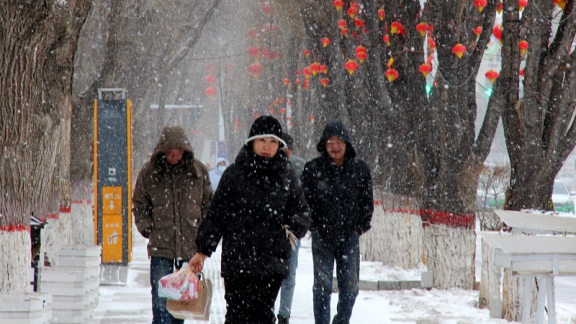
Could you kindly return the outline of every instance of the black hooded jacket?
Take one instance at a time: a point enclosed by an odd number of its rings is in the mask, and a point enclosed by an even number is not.
[[[311,230],[317,230],[323,239],[334,242],[352,235],[355,230],[359,235],[371,229],[370,224],[374,208],[371,175],[368,165],[361,159],[357,157],[345,126],[340,122],[331,122],[326,125],[321,138],[317,146],[320,156],[306,163],[302,176],[302,187],[309,206],[312,220]],[[338,136],[346,142],[345,160],[339,168],[334,164],[327,152],[325,142],[331,136]]]
[[[235,162],[224,171],[217,190],[211,202],[208,212],[199,229],[196,240],[198,251],[208,256],[214,252],[221,238],[223,239],[221,272],[223,277],[233,276],[240,273],[258,276],[267,276],[280,275],[287,278],[289,272],[289,263],[291,248],[283,226],[288,225],[297,238],[301,238],[305,235],[310,225],[309,210],[302,191],[293,170],[287,167],[287,155],[281,150],[272,158],[268,159],[256,155],[250,146],[245,145],[236,158]]]

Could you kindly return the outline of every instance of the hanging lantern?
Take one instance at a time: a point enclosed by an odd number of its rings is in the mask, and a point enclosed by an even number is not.
[[[207,95],[211,98],[215,96],[217,93],[217,89],[215,87],[211,86],[210,86],[208,87],[207,87],[205,91],[206,95]]]
[[[473,33],[478,37],[480,37],[480,36],[482,32],[483,28],[482,26],[478,26],[473,29]]]
[[[303,88],[305,90],[309,87],[310,81],[311,80],[305,79],[303,83],[302,89]]]
[[[317,75],[318,72],[320,72],[320,68],[321,64],[319,62],[315,62],[310,65],[310,69],[312,73],[313,76]]]
[[[424,36],[426,32],[428,27],[427,23],[423,22],[421,22],[416,26],[416,30],[419,32],[422,37]]]
[[[497,7],[497,13],[500,14],[502,13],[503,7],[503,2],[499,1],[501,2],[498,2]]]
[[[524,55],[526,54],[529,44],[526,40],[522,40],[519,42],[519,46],[521,54]]]
[[[260,53],[261,53],[261,56],[265,59],[269,60],[271,57],[270,50],[268,49],[262,49]]]
[[[344,19],[340,19],[337,24],[338,24],[338,27],[342,30],[346,28],[347,26],[347,24],[345,20]]]
[[[278,100],[274,100],[273,103],[274,106],[276,106],[280,103],[279,102]]]
[[[257,80],[259,76],[263,71],[263,66],[257,62],[256,63],[250,64],[248,68],[248,72],[252,75],[253,75]]]
[[[519,72],[519,75],[522,77],[524,77],[525,71],[525,69],[521,69]]]
[[[334,2],[333,0],[333,5],[335,6],[337,11],[341,10],[341,8],[345,5],[344,1],[340,0],[335,0]]]
[[[383,21],[385,17],[385,10],[381,8],[379,9],[378,10],[378,16],[381,21]]]
[[[268,15],[269,15],[271,11],[270,7],[270,3],[268,2],[264,2],[266,3],[262,4],[261,8],[264,13]]]
[[[304,50],[303,53],[304,54],[306,58],[308,58],[310,54],[310,51],[308,50]]]
[[[356,2],[352,2],[351,1],[350,6],[346,11],[346,15],[347,13],[352,19],[354,18],[357,13],[358,15],[359,9],[359,4],[355,3]]]
[[[315,116],[311,115],[309,117],[309,121],[312,123],[314,123],[315,118],[313,117]]]
[[[253,39],[257,39],[258,37],[258,29],[256,28],[251,28],[249,31],[249,37]]]
[[[400,22],[396,21],[391,23],[391,28],[390,32],[393,34],[398,34],[405,35],[405,31],[404,27]]]
[[[319,71],[324,74],[327,74],[328,70],[328,66],[326,65],[322,65],[321,64],[320,69]]]
[[[383,41],[388,45],[386,46],[390,46],[390,38],[388,34],[387,34],[383,36]]]
[[[209,84],[212,84],[216,82],[217,81],[217,77],[211,74],[210,74],[205,77],[205,81]]]
[[[283,107],[279,109],[280,114],[283,115],[286,113],[286,109],[287,108]]]
[[[456,44],[452,49],[453,54],[454,54],[460,59],[466,51],[466,47],[465,46],[461,44]]]
[[[323,47],[328,47],[326,46],[330,45],[331,42],[329,38],[325,37],[321,39],[321,41],[323,45]]]
[[[256,46],[252,46],[248,48],[248,54],[254,58],[255,60],[259,60],[258,59],[260,55],[260,51],[258,47]]]
[[[280,53],[278,51],[274,51],[272,55],[273,59],[277,59],[276,60],[280,59]]]
[[[499,75],[500,74],[496,71],[492,69],[485,73],[486,78],[491,82],[489,83],[494,83],[495,79],[497,79]]]
[[[365,26],[365,22],[362,20],[358,18],[354,18],[354,23],[356,28],[364,27]]]
[[[493,28],[493,34],[494,36],[499,42],[501,45],[502,33],[502,27],[499,25],[498,25]]]
[[[351,76],[358,68],[358,64],[356,61],[352,60],[348,60],[344,65],[345,68],[349,73]]]
[[[366,49],[365,47],[360,45],[355,50],[357,59],[358,58],[361,64],[362,63],[367,59],[367,54]]]
[[[284,78],[283,81],[284,85],[286,85],[286,86],[290,84],[290,80],[288,78]]]
[[[342,33],[347,39],[348,35],[348,30],[349,29],[345,28],[343,30],[342,28]]]
[[[390,68],[386,70],[385,75],[389,82],[392,82],[398,79],[399,78],[399,74],[397,70],[393,68]]]
[[[518,2],[520,12],[521,11],[528,5],[528,1],[526,0],[519,0]]]
[[[296,86],[299,86],[301,82],[299,79],[296,79],[295,82]]]
[[[273,107],[272,106],[268,106],[269,110],[269,114],[272,115],[276,114],[275,113],[275,111]]]
[[[564,10],[566,4],[566,0],[553,0],[553,3],[557,5],[560,9]]]
[[[428,75],[432,70],[433,69],[431,64],[429,63],[425,63],[421,65],[420,64],[419,71],[425,76],[423,77],[427,77]]]
[[[432,54],[430,55],[429,55],[426,61],[426,63],[427,63],[431,64],[434,59],[434,55]]]
[[[279,103],[283,104],[285,102],[284,97],[279,97],[278,99]]]
[[[310,77],[312,73],[311,69],[309,68],[311,67],[304,67],[302,71],[306,78],[306,79],[310,78]]]
[[[487,0],[474,0],[473,5],[477,8],[480,13],[483,11],[484,7],[488,6],[487,5]]]
[[[436,44],[434,39],[432,38],[428,38],[427,40],[428,44],[428,48],[429,52],[434,52],[436,48]]]
[[[324,89],[330,82],[331,81],[327,78],[322,78],[318,81],[323,85]]]

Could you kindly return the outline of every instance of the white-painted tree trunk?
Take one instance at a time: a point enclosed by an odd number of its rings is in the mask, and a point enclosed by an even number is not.
[[[75,244],[86,245],[94,245],[94,225],[92,207],[92,200],[76,200],[72,202],[71,211],[71,215],[72,225],[74,229],[73,234],[72,240]]]
[[[422,264],[422,222],[420,216],[408,213],[392,212],[384,212],[383,205],[375,205],[375,209],[371,223],[372,229],[362,236],[360,249],[365,261],[379,261],[386,265],[397,266],[406,269],[412,269],[417,267]]]
[[[19,229],[14,230],[10,228],[0,228],[0,292],[24,292],[29,290],[30,283],[29,278],[31,263],[31,247],[30,234],[29,230]]]
[[[504,319],[511,321],[522,321],[522,314],[523,306],[522,308],[524,289],[523,279],[521,276],[511,275],[509,270],[505,268],[503,279],[503,307]],[[530,315],[532,319],[536,313],[537,291],[533,280],[532,285],[532,299]]]
[[[60,235],[60,225],[59,214],[49,214],[47,217],[45,226],[42,230],[42,247],[48,261],[52,265],[56,265],[57,255],[58,251],[62,245]],[[43,255],[41,250],[40,263],[42,266]]]
[[[59,234],[61,241],[60,246],[64,246],[66,245],[73,244],[73,233],[75,229],[73,227],[73,222],[70,208],[61,207],[59,215],[60,225],[60,230]]]
[[[490,299],[502,299],[500,287],[501,285],[501,269],[494,264],[494,250],[482,239],[482,264],[480,285],[479,292],[479,308],[486,308],[490,307]]]
[[[475,248],[476,234],[474,229],[458,228],[436,225],[432,224],[423,228],[424,230],[423,242],[428,270],[433,273],[434,288],[444,289],[451,288],[473,289],[475,280]]]

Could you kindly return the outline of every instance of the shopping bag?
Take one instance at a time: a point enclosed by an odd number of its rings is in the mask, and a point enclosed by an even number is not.
[[[171,313],[173,317],[180,319],[191,319],[203,321],[209,321],[211,304],[213,291],[212,281],[208,278],[206,278],[202,273],[198,286],[198,297],[187,301],[181,301],[168,299],[166,305],[166,309]]]
[[[188,300],[197,298],[197,294],[199,279],[196,274],[191,271],[187,262],[184,262],[180,270],[162,277],[159,281],[158,286],[158,296],[176,300]]]

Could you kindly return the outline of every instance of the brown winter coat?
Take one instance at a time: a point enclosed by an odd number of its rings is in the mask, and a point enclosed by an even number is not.
[[[133,212],[138,230],[144,237],[148,238],[148,256],[186,259],[191,258],[197,249],[195,241],[197,231],[203,216],[207,211],[212,191],[207,169],[203,163],[195,158],[191,147],[182,128],[178,126],[165,127],[150,160],[142,167],[136,183],[133,198]],[[182,161],[175,165],[171,165],[166,161],[165,154],[170,149],[182,149],[184,153]]]

